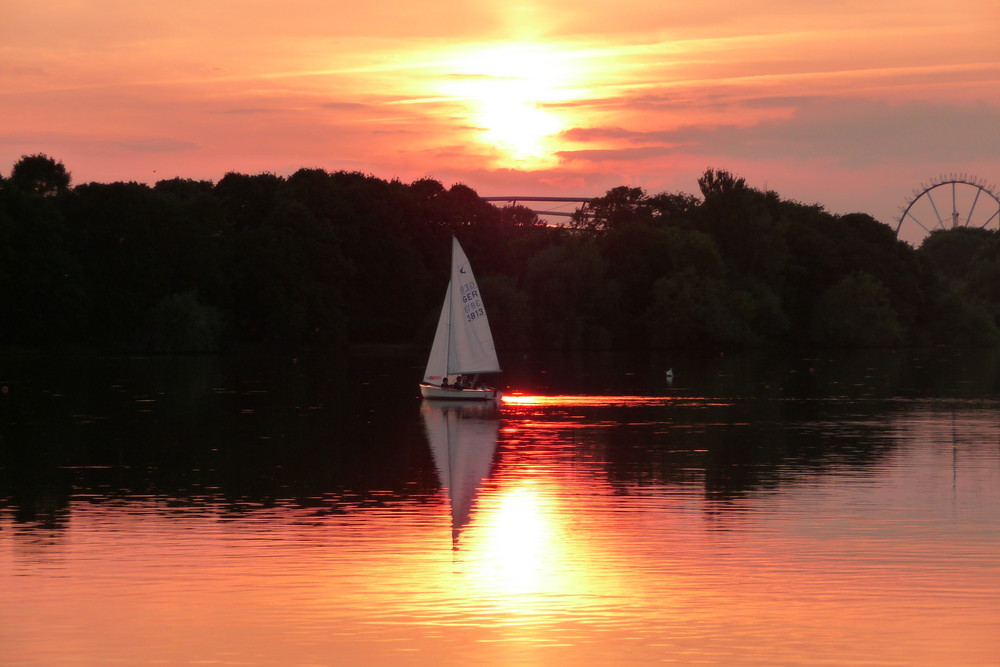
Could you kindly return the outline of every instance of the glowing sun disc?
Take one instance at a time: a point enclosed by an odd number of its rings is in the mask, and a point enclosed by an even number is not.
[[[452,64],[456,73],[443,85],[446,93],[467,108],[467,121],[482,132],[480,140],[501,150],[509,161],[552,160],[551,138],[566,128],[566,121],[548,105],[559,100],[572,76],[565,58],[540,46],[517,45],[477,50],[460,55]]]

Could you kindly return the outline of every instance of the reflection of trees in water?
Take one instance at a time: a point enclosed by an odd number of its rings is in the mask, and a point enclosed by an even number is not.
[[[370,376],[386,377],[377,364],[363,369],[337,359],[304,363],[288,359],[267,359],[204,357],[3,360],[5,382],[10,385],[0,418],[0,512],[9,512],[15,521],[53,528],[66,526],[70,496],[100,503],[146,495],[166,505],[208,504],[235,516],[257,507],[289,502],[317,508],[317,512],[336,511],[338,506],[366,506],[400,498],[431,495],[438,485],[412,397],[397,387],[386,391],[389,398],[375,400],[380,387]]]
[[[753,492],[842,472],[863,473],[879,465],[897,446],[898,427],[892,420],[907,401],[919,398],[973,398],[996,396],[1000,386],[996,351],[920,350],[823,351],[800,357],[769,353],[677,357],[661,352],[651,362],[648,356],[592,355],[586,368],[588,377],[669,398],[692,397],[690,402],[679,401],[659,409],[645,407],[602,411],[602,418],[614,422],[608,428],[590,433],[590,445],[603,449],[596,457],[605,460],[608,476],[624,494],[634,485],[703,485],[710,506],[719,507]],[[673,385],[665,387],[661,369],[670,365],[677,371]],[[578,359],[569,367],[581,369],[586,366]],[[545,375],[559,377],[558,369],[550,369]]]
[[[209,505],[234,515],[274,503],[292,503],[326,513],[400,500],[433,502],[440,487],[421,422],[415,388],[423,361],[400,354],[320,361],[242,357],[60,358],[0,358],[0,375],[9,392],[0,396],[0,513],[20,522],[56,528],[67,524],[69,499],[90,495],[93,503],[145,495],[169,504]],[[590,453],[622,494],[639,485],[701,485],[711,506],[721,507],[748,494],[843,471],[862,473],[880,464],[896,444],[892,417],[913,398],[958,399],[998,396],[998,353],[924,352],[825,353],[799,357],[764,354],[691,357],[591,354],[585,363],[580,356],[544,360],[512,360],[507,381],[540,376],[560,390],[572,389],[574,374],[585,387],[679,399],[662,406],[592,407],[563,411],[545,408],[553,427],[543,437],[559,439],[573,457]],[[673,387],[664,385],[663,367],[677,371]]]
[[[882,403],[842,405],[833,401],[735,401],[727,405],[673,405],[658,410],[658,419],[638,417],[636,409],[600,434],[591,432],[592,446],[602,446],[607,475],[626,494],[632,486],[655,485],[702,485],[707,499],[724,500],[839,471],[862,471],[878,463],[896,446]]]
[[[65,527],[69,517],[68,507],[71,496],[91,502],[112,502],[137,497],[163,501],[165,506],[204,505],[233,517],[258,508],[290,503],[324,512],[335,512],[345,508],[379,505],[399,499],[430,496],[439,486],[420,430],[411,423],[378,426],[367,424],[350,426],[332,419],[315,416],[271,416],[266,419],[277,435],[247,435],[247,428],[226,443],[201,439],[180,441],[168,437],[148,438],[111,446],[106,443],[84,455],[61,448],[6,461],[0,476],[0,511],[11,509],[15,521],[53,528]],[[422,472],[415,481],[414,470]]]
[[[0,511],[10,507],[15,522],[33,524],[46,529],[65,528],[69,520],[69,503],[72,484],[63,470],[48,468],[28,470],[14,467],[0,472]]]
[[[845,472],[862,472],[878,465],[898,444],[891,436],[892,427],[881,407],[853,404],[845,410],[835,405],[805,405],[793,403],[781,407],[789,408],[777,419],[760,418],[751,412],[747,421],[738,426],[720,429],[706,434],[707,458],[705,469],[705,495],[711,499],[728,499],[758,490],[770,489],[820,476]]]

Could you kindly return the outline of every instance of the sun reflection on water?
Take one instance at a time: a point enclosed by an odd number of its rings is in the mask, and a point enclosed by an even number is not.
[[[542,585],[544,561],[556,546],[552,527],[548,520],[545,506],[546,502],[532,482],[527,481],[506,491],[498,500],[498,506],[483,520],[487,527],[482,546],[486,559],[479,563],[485,580],[490,580],[495,591],[510,595],[538,592]]]
[[[598,527],[590,524],[583,506],[569,499],[583,500],[588,506],[591,498],[579,489],[578,470],[565,470],[560,466],[573,449],[544,422],[514,418],[499,430],[504,434],[498,466],[478,494],[472,520],[457,540],[453,554],[453,568],[442,581],[442,585],[453,590],[487,627],[517,629],[521,641],[539,631],[569,636],[579,629],[579,624],[601,615],[601,606],[621,597],[624,584],[619,575],[598,564],[608,562],[600,553],[600,539],[581,539],[581,535],[597,535]],[[596,497],[602,497],[608,491],[602,482]]]
[[[567,495],[555,481],[545,477],[548,473],[528,468],[517,473],[516,479],[500,480],[495,494],[485,493],[474,521],[456,553],[455,569],[450,576],[452,587],[490,627],[515,629],[522,638],[550,628],[575,625],[592,614],[594,606],[607,599],[609,588],[615,585],[613,581],[595,579],[589,575],[594,571],[581,564],[594,561],[587,545],[572,534],[574,515],[559,501]]]

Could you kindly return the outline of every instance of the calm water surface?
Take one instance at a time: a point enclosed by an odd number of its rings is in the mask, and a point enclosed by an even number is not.
[[[0,459],[0,665],[206,664],[235,665],[506,665],[707,664],[1000,665],[1000,386],[995,355],[935,353],[780,359],[761,357],[670,359],[587,358],[514,361],[504,380],[520,391],[498,408],[422,402],[415,396],[420,362],[405,355],[321,362],[284,359],[1,359]],[[668,385],[662,370],[671,365],[677,377]]]

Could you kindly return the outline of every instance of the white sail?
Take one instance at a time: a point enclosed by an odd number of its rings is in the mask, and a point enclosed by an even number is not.
[[[451,303],[450,326],[451,330],[448,348],[448,373],[468,374],[500,372],[500,368],[489,323],[479,288],[468,260],[457,239],[453,237],[452,252],[452,271],[450,289]]]
[[[439,384],[449,374],[448,365],[448,344],[450,337],[450,327],[451,282],[449,282],[430,353],[424,376],[424,383]]]
[[[424,383],[439,385],[444,377],[449,376],[499,372],[500,368],[485,308],[478,286],[467,257],[457,240],[453,236],[451,279],[449,283],[424,376]]]

